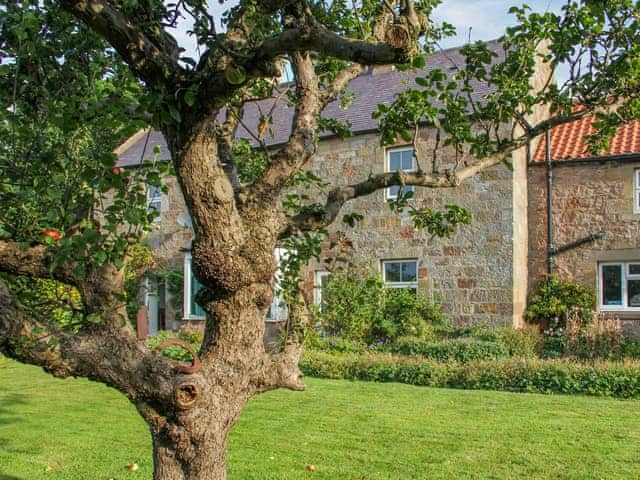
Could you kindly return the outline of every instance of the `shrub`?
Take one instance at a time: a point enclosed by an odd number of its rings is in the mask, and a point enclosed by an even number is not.
[[[190,344],[195,351],[198,352],[201,346],[203,334],[201,332],[189,329],[189,330],[186,329],[176,333],[169,331],[160,331],[155,335],[146,339],[146,342],[149,347],[153,349],[169,338],[177,338]],[[177,361],[192,361],[193,359],[190,353],[183,348],[175,345],[171,345],[162,350],[162,354]]]
[[[346,338],[333,336],[308,335],[305,339],[305,348],[308,348],[321,351],[325,351],[343,353],[362,353],[366,351],[366,345]]]
[[[443,323],[444,318],[439,305],[423,296],[404,289],[387,289],[379,277],[363,275],[360,270],[355,269],[347,272],[333,274],[323,289],[323,311],[319,316],[320,327],[331,336],[338,335],[357,342],[368,344],[391,341],[399,337],[409,335],[421,337],[427,333],[429,324]]]
[[[24,276],[16,276],[1,272],[0,277],[5,281],[8,287],[29,314],[41,322],[53,324],[57,327],[70,331],[77,331],[83,323],[83,308],[81,296],[77,289],[70,286],[54,280],[33,278]]]
[[[495,330],[491,327],[485,325],[465,326],[436,325],[431,328],[438,339],[451,339],[465,337],[475,338],[482,340],[493,341],[496,339]]]
[[[590,319],[585,321],[585,315],[575,310],[569,312],[566,323],[566,331],[564,349],[565,354],[579,358],[590,359],[600,358],[604,359],[617,358],[621,356],[623,339],[620,319],[608,317],[604,313],[591,312]]]
[[[512,358],[488,361],[460,362],[440,362],[429,359],[393,356],[389,354],[379,353],[338,355],[325,352],[306,351],[300,363],[301,369],[307,375],[326,378],[388,382],[399,382],[422,386],[470,389],[501,390],[514,392],[579,394],[625,398],[640,398],[640,362],[596,362],[585,364],[564,360],[518,359]]]
[[[459,338],[440,341],[434,343],[419,339],[409,337],[405,337],[380,347],[380,350],[395,354],[410,356],[421,356],[443,362],[454,360],[462,362],[466,362],[474,360],[484,360],[500,358],[504,358],[507,354],[505,348],[499,343],[469,338]]]
[[[508,357],[533,358],[539,357],[542,351],[543,343],[543,337],[535,326],[526,326],[522,328],[516,329],[510,327],[506,327],[495,330],[495,341],[503,345]]]
[[[541,325],[545,328],[564,328],[565,317],[569,310],[575,308],[585,312],[591,312],[595,307],[596,295],[593,289],[578,284],[570,280],[560,280],[552,275],[549,279],[538,282],[537,291],[531,298],[528,306],[524,313],[525,318]]]

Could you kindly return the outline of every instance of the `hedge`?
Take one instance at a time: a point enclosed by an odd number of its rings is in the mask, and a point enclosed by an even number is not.
[[[620,398],[640,398],[640,361],[579,363],[565,360],[552,360],[509,358],[488,361],[458,362],[440,362],[429,359],[411,358],[386,354],[345,354],[339,355],[316,351],[306,351],[299,364],[304,374],[314,377],[385,382],[398,382],[415,385],[467,389],[501,390],[510,392],[579,394]]]
[[[410,337],[404,337],[399,339],[395,342],[385,346],[385,351],[394,354],[409,356],[413,356],[418,355],[442,362],[454,361],[467,362],[475,360],[489,360],[508,357],[508,352],[504,345],[493,341],[478,340],[473,338],[456,338],[434,342],[430,342]]]

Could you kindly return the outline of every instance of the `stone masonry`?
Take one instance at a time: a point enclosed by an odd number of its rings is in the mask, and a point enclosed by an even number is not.
[[[554,256],[554,273],[563,278],[571,278],[584,285],[597,289],[598,278],[597,274],[598,262],[640,260],[640,214],[634,212],[634,171],[640,167],[640,156],[633,161],[616,161],[599,159],[553,162],[553,224],[554,246],[558,247],[603,230],[607,234],[604,238]],[[537,163],[529,167],[529,287],[533,292],[537,283],[547,276],[546,254],[547,238],[546,168],[544,164]],[[640,314],[616,314],[626,323],[625,327],[639,333]]]
[[[372,272],[380,272],[382,260],[418,259],[419,291],[442,302],[444,312],[452,322],[462,325],[477,324],[508,325],[512,323],[513,274],[512,257],[513,253],[512,172],[501,164],[481,173],[456,188],[448,189],[431,189],[417,188],[413,202],[418,207],[442,208],[448,204],[460,205],[470,210],[473,220],[472,225],[462,225],[450,239],[432,238],[428,232],[415,230],[407,213],[399,214],[389,211],[383,190],[348,203],[340,214],[357,212],[365,216],[356,228],[351,228],[338,220],[329,230],[334,233],[341,230],[353,243],[355,259],[371,266]],[[311,169],[328,182],[339,185],[357,182],[370,173],[375,174],[385,171],[386,149],[380,146],[377,134],[365,134],[347,140],[329,139],[322,141]],[[429,160],[436,133],[433,129],[424,129],[418,145],[421,155]],[[439,168],[452,168],[454,163],[453,154],[445,154],[439,161]],[[310,270],[323,270],[323,265],[311,264]]]

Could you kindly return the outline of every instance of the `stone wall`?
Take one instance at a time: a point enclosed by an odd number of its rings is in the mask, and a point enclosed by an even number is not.
[[[554,273],[563,278],[571,278],[586,286],[597,289],[597,274],[598,262],[640,260],[640,214],[634,212],[634,181],[635,169],[640,168],[640,157],[634,162],[604,161],[569,161],[553,164],[553,226],[554,246],[559,247],[603,230],[607,233],[603,239],[588,243],[554,257]],[[529,167],[529,287],[532,292],[537,283],[547,276],[546,254],[547,236],[546,170],[544,164]],[[637,315],[623,314],[628,328],[636,329],[639,322],[631,320]]]
[[[447,315],[454,323],[464,325],[475,324],[512,325],[513,273],[513,207],[512,172],[502,164],[480,173],[456,188],[444,189],[416,189],[414,204],[418,207],[442,208],[448,204],[455,204],[469,208],[473,218],[472,225],[464,225],[449,239],[432,238],[426,231],[416,231],[407,213],[399,215],[390,211],[386,203],[384,190],[348,203],[342,213],[358,212],[365,216],[354,230],[339,221],[331,227],[331,232],[343,231],[353,243],[355,258],[370,266],[372,272],[380,272],[382,260],[418,258],[419,264],[419,288],[421,292],[439,298]],[[346,140],[332,139],[321,142],[319,151],[311,167],[322,178],[337,184],[353,183],[364,180],[368,174],[382,173],[385,169],[385,149],[379,146],[379,137],[373,133]],[[425,128],[417,145],[421,156],[430,160],[435,137],[434,130]],[[451,168],[455,162],[453,154],[440,155],[438,169]],[[310,270],[323,270],[323,264],[311,264]],[[430,165],[423,165],[424,170],[430,171]]]
[[[183,273],[184,252],[182,250],[190,248],[190,244],[193,237],[193,232],[190,225],[186,206],[177,181],[175,177],[166,177],[165,182],[169,189],[168,195],[163,195],[162,200],[159,220],[155,222],[154,229],[147,235],[145,242],[153,251],[157,266],[160,270],[176,270]],[[171,292],[169,286],[165,284],[165,289],[167,301],[165,306],[166,310],[165,316],[167,323],[167,328],[178,329],[182,324],[182,305],[173,305]]]
[[[380,273],[381,260],[418,258],[419,262],[419,287],[422,292],[440,300],[448,317],[458,325],[479,324],[508,325],[512,324],[513,271],[512,256],[513,250],[512,171],[501,165],[482,172],[454,189],[416,189],[414,205],[438,209],[452,203],[469,208],[473,218],[472,224],[461,226],[451,239],[432,238],[426,231],[415,231],[407,213],[399,215],[391,212],[386,203],[384,190],[354,201],[347,205],[342,213],[357,211],[366,217],[354,230],[339,222],[330,229],[334,233],[344,231],[352,241],[356,258],[370,266],[373,272]],[[360,181],[370,173],[384,172],[385,166],[385,149],[380,147],[378,135],[366,134],[345,141],[337,139],[323,140],[311,167],[322,178],[340,184]],[[170,193],[162,199],[161,218],[147,239],[161,268],[182,270],[184,254],[180,250],[189,246],[193,231],[185,226],[186,208],[176,180],[170,177],[167,181]],[[417,146],[425,157],[433,146],[433,132],[425,129]],[[168,301],[166,314],[168,320],[181,318],[181,311],[174,311]],[[439,168],[451,168],[454,158],[445,156]],[[310,270],[322,270],[323,265],[311,264]],[[177,328],[180,324],[175,322],[170,326]]]

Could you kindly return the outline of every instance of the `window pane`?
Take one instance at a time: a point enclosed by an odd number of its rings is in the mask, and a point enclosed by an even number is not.
[[[393,186],[388,188],[388,197],[397,197],[400,190],[400,187],[398,186]]]
[[[604,305],[622,305],[622,274],[621,265],[606,265],[602,267],[602,296],[603,294],[602,303]]]
[[[400,152],[389,152],[389,170],[390,172],[400,170],[402,164]]]
[[[629,264],[628,269],[629,267],[629,274],[632,275],[636,275],[640,274],[640,264]]]
[[[627,285],[628,307],[640,307],[640,280],[627,280]]]
[[[390,263],[384,263],[384,278],[385,282],[401,282],[401,263],[392,262],[394,263],[388,262]]]
[[[201,285],[191,271],[191,291],[190,306],[190,310],[189,315],[194,316],[204,317],[206,316],[205,312],[200,305],[195,302],[195,297],[197,293],[200,289]]]
[[[413,282],[417,280],[417,262],[404,262],[401,265],[402,282]]]
[[[402,169],[405,170],[413,170],[413,151],[411,150],[407,150],[402,152]]]

